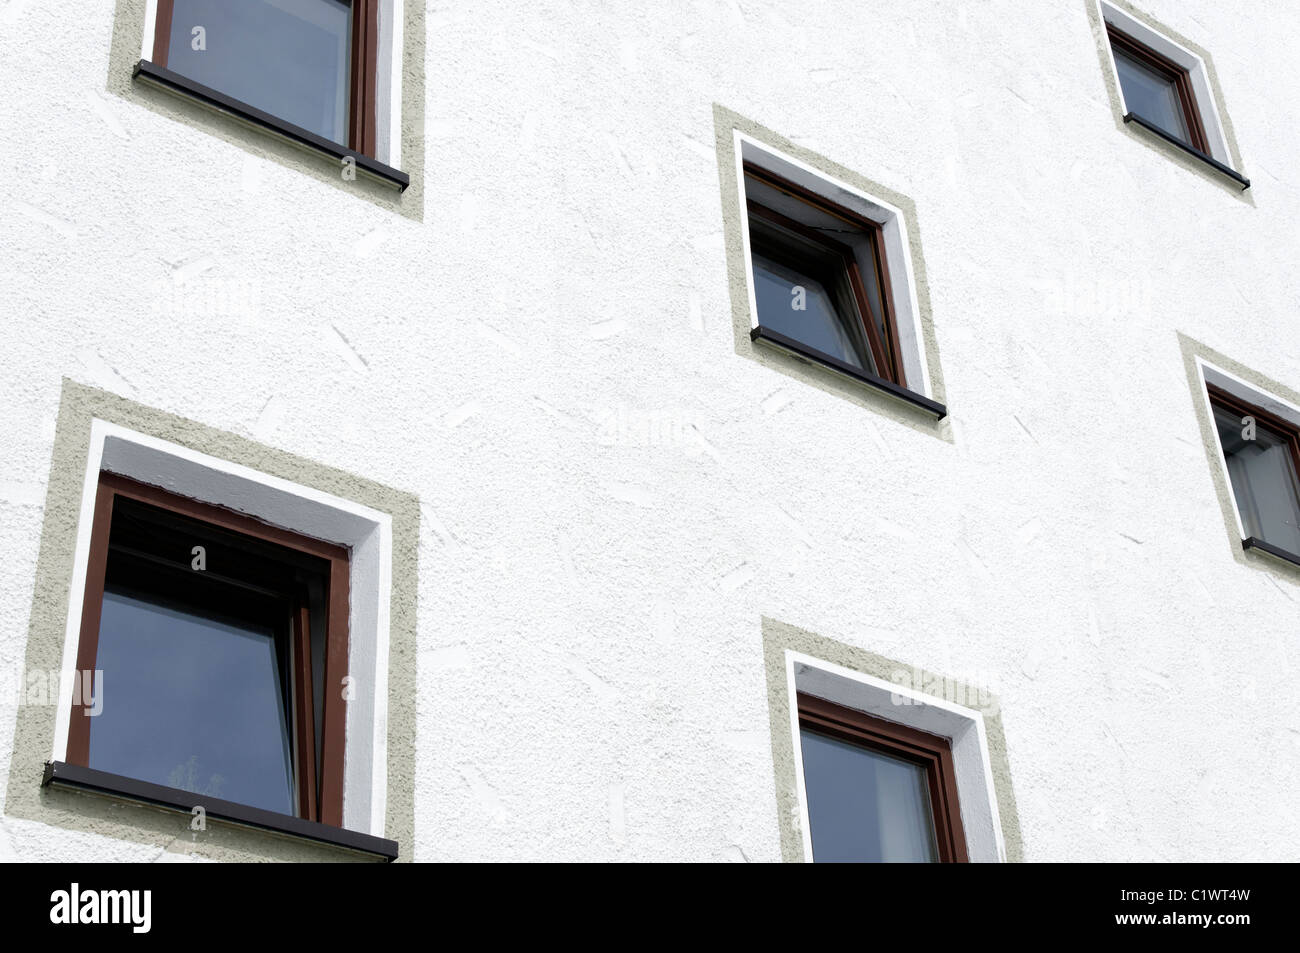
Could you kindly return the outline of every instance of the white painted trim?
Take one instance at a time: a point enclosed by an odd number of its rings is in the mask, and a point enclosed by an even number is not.
[[[801,749],[796,694],[800,677],[794,666],[802,665],[813,677],[804,677],[805,691],[907,726],[949,738],[952,745],[959,804],[970,860],[974,862],[1005,862],[1006,853],[983,713],[945,699],[787,649],[785,653],[787,686],[805,862],[813,859]]]
[[[1300,429],[1300,407],[1273,394],[1235,375],[1196,355],[1195,360],[1201,384],[1201,397],[1218,454],[1218,461],[1225,484],[1233,503],[1232,509],[1239,537],[1242,541],[1249,535],[1245,529],[1227,465],[1226,456],[1219,434],[1207,385],[1212,384],[1245,401],[1255,405],[1295,425]]]
[[[392,535],[391,518],[381,513],[382,519],[377,523],[378,539],[374,542],[379,548],[379,572],[375,627],[375,656],[372,675],[371,749],[369,815],[369,833],[383,833],[386,826],[388,709],[389,696],[388,679],[390,644],[392,569]],[[345,789],[345,827],[348,821],[346,814],[347,802]],[[350,748],[346,757],[351,758]]]
[[[389,514],[101,420],[93,419],[84,476],[61,670],[71,672],[76,665],[95,500],[101,471],[114,472],[195,499],[236,510],[275,525],[350,548],[349,674],[356,680],[357,693],[348,706],[344,790],[344,828],[382,836],[385,827],[387,780],[387,675],[392,578],[392,528]],[[69,680],[63,680],[50,759],[65,760],[71,707]]]
[[[802,654],[786,649],[785,656],[787,692],[796,779],[797,794],[800,812],[800,829],[805,863],[812,863],[813,859],[808,802],[802,757],[801,738],[799,724],[796,679],[794,667],[796,658],[803,658]]]
[[[1295,425],[1300,428],[1300,407],[1198,356],[1196,360],[1202,374],[1202,382],[1215,385]]]
[[[383,0],[380,9],[379,87],[386,91],[386,108],[382,111],[386,119],[387,130],[386,143],[380,143],[379,149],[386,149],[386,155],[378,157],[392,167],[400,169],[402,156],[402,91],[404,36],[404,0]],[[382,121],[380,132],[384,133]]]
[[[60,672],[76,670],[79,639],[96,494],[101,465],[104,437],[98,430],[99,420],[93,420],[86,467],[83,477],[83,486],[69,595],[69,604]],[[57,708],[51,760],[65,760],[70,726],[71,700],[66,686],[61,686],[59,703]]]
[[[1207,67],[1199,55],[1153,29],[1131,15],[1105,0],[1096,0],[1098,12],[1103,24],[1110,23],[1122,32],[1176,63],[1188,71],[1200,116],[1212,157],[1230,168],[1234,165],[1223,128],[1219,106],[1210,86]],[[1107,39],[1107,48],[1118,93],[1124,112],[1129,112],[1114,60],[1113,49]]]
[[[157,12],[157,0],[146,0],[144,28],[142,40],[141,59],[152,61],[155,42],[155,35]]]
[[[908,388],[927,397],[933,397],[914,276],[907,222],[901,210],[886,201],[847,184],[836,178],[736,129],[732,129],[751,326],[756,328],[758,320],[743,168],[743,162],[747,158],[764,168],[807,188],[831,202],[845,207],[881,224],[900,346]]]
[[[752,260],[752,252],[743,165],[743,145],[747,138],[739,129],[733,129],[733,145],[736,181],[738,189],[739,214],[741,225],[743,250],[747,284],[747,295],[751,320],[751,329],[757,327],[759,323],[756,299],[756,281],[753,273]]]

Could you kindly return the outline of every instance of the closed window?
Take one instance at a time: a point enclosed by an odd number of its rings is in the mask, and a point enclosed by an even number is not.
[[[813,857],[817,862],[964,862],[968,858],[958,802],[955,771],[948,739],[876,717],[801,692],[797,694],[800,752]]]
[[[1108,25],[1108,33],[1124,100],[1129,112],[1183,143],[1208,154],[1210,149],[1188,70],[1145,45]]]
[[[67,761],[103,774],[168,789],[181,802],[205,803],[211,799],[341,827],[346,693],[328,686],[343,686],[348,664],[348,550],[275,528],[229,510],[193,501],[112,474],[103,474],[96,499],[77,669],[100,673],[93,699],[82,696],[73,704]]]
[[[1234,499],[1246,534],[1246,543],[1300,562],[1300,428],[1291,423],[1211,384],[1209,390],[1216,428],[1224,454]]]
[[[378,0],[159,0],[154,33],[153,64],[309,134],[369,156],[376,155]]]

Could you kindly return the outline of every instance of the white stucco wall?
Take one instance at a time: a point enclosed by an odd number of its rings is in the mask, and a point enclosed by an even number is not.
[[[999,694],[1026,860],[1297,860],[1300,720],[1295,703],[1300,588],[1293,579],[1232,558],[1175,332],[1181,332],[1290,387],[1300,388],[1297,158],[1293,53],[1300,12],[1280,0],[1231,9],[1209,0],[1144,0],[1144,10],[1211,51],[1252,188],[1243,200],[1117,129],[1086,2],[681,3],[633,8],[586,2],[430,6],[427,27],[424,221],[403,217],[105,91],[113,3],[0,3],[0,94],[8,132],[0,141],[0,311],[5,371],[0,380],[0,664],[8,674],[22,665],[61,376],[418,494],[422,499],[415,855],[418,860],[780,859],[760,622],[764,614],[897,660],[987,686]],[[941,440],[736,355],[732,333],[712,107],[715,101],[916,201],[952,437]],[[150,860],[158,850],[6,817],[0,820],[0,858]],[[8,765],[16,699],[0,696],[0,764]]]

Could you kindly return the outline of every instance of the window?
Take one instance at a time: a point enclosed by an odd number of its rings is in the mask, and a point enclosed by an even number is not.
[[[1216,427],[1224,455],[1233,495],[1246,537],[1246,548],[1257,547],[1300,563],[1300,427],[1211,384],[1208,388]]]
[[[813,859],[822,862],[966,862],[967,852],[958,804],[956,778],[949,740],[800,692],[797,696],[800,752]]]
[[[333,142],[372,156],[375,150],[375,91],[378,0],[241,0],[158,0],[153,63]]]
[[[989,862],[1021,861],[1023,854],[999,700],[984,684],[936,673],[764,617],[762,624],[782,859],[788,862],[914,860]]]
[[[889,310],[888,276],[884,268],[880,226],[848,210],[832,205],[806,189],[750,163],[745,164],[745,180],[756,304],[760,326],[856,370],[906,387],[895,324]]]
[[[291,142],[340,161],[340,181],[353,181],[357,172],[404,191],[411,177],[399,169],[401,154],[403,0],[156,0],[156,15],[146,23],[141,58],[134,66],[133,75],[146,83],[199,102]]]
[[[154,810],[110,810],[96,829],[119,839],[168,837],[194,826],[198,806],[206,816],[206,836],[187,842],[203,856],[253,859],[325,859],[340,848],[373,860],[395,860],[413,835],[412,783],[401,767],[413,758],[414,671],[399,660],[414,656],[415,579],[394,569],[393,551],[414,552],[418,535],[418,500],[412,495],[65,380],[54,454],[51,508],[70,517],[47,526],[45,541],[67,555],[37,587],[34,606],[46,605],[52,592],[66,593],[66,608],[32,629],[32,643],[60,684],[51,686],[49,714],[18,723],[30,736],[21,773],[41,784],[10,786],[9,805],[46,824],[75,827],[88,795]],[[155,751],[133,743],[140,736],[153,738]],[[94,669],[104,673],[95,692]]]
[[[1141,138],[1165,143],[1196,159],[1201,164],[1231,180],[1244,191],[1251,183],[1235,168],[1241,164],[1230,144],[1227,128],[1222,120],[1223,104],[1215,86],[1208,54],[1189,41],[1135,13],[1127,11],[1106,0],[1095,0],[1104,62],[1113,72],[1117,88],[1114,103],[1125,126]]]
[[[724,213],[724,231],[736,352],[771,369],[856,404],[894,416],[938,436],[947,415],[930,303],[924,283],[915,279],[925,271],[922,247],[915,228],[916,206],[909,197],[787,140],[716,104],[714,115]],[[917,410],[932,419],[918,419]]]
[[[1210,151],[1193,90],[1188,70],[1108,25],[1107,30],[1124,99],[1130,113],[1186,144],[1204,153]]]
[[[345,549],[270,527],[236,513],[176,496],[119,476],[103,474],[97,496],[78,656],[78,670],[102,672],[89,717],[85,696],[73,704],[67,756],[70,763],[148,783],[337,826],[342,823],[342,754],[345,700],[342,693],[323,690],[345,678],[347,662],[348,553]]]

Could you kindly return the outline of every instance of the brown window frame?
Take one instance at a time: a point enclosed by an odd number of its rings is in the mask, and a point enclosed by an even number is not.
[[[877,752],[917,764],[926,769],[939,863],[968,863],[968,852],[962,823],[955,771],[949,739],[883,719],[803,692],[796,692],[799,726]]]
[[[267,542],[325,560],[329,566],[327,581],[323,705],[319,792],[317,804],[315,733],[309,621],[306,605],[301,603],[292,615],[294,694],[294,767],[298,790],[298,817],[334,827],[343,827],[344,766],[347,701],[343,690],[327,690],[328,686],[341,686],[348,672],[350,559],[346,548],[294,533],[222,507],[194,500],[116,474],[101,472],[96,493],[77,655],[77,671],[87,672],[95,670],[109,551],[109,538],[115,501],[119,498],[134,500],[259,541]],[[88,768],[90,735],[89,708],[92,701],[84,692],[73,698],[66,756],[67,763]]]
[[[887,333],[883,340],[871,317],[872,311],[859,264],[851,248],[756,201],[747,197],[747,212],[778,224],[812,241],[843,260],[865,338],[868,343],[880,377],[903,388],[908,387],[902,359],[884,242],[882,224],[832,202],[812,191],[746,159],[743,163],[743,173],[820,211],[843,221],[864,233],[872,242],[876,283],[880,291],[882,322]]]
[[[354,151],[373,158],[377,150],[378,20],[379,0],[350,0],[352,11],[349,92],[349,134],[347,146]],[[175,0],[158,0],[152,63],[160,67],[167,68]]]
[[[1107,32],[1112,48],[1112,56],[1117,48],[1154,71],[1166,77],[1174,83],[1190,139],[1187,144],[1209,156],[1210,151],[1208,140],[1191,83],[1190,71],[1107,23]],[[1123,95],[1122,83],[1119,90]]]

